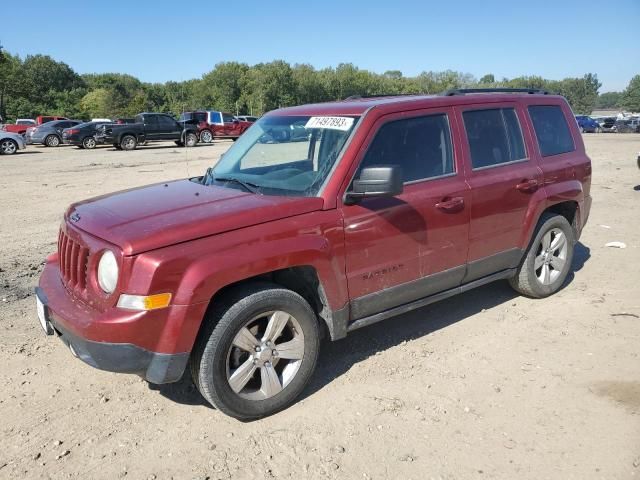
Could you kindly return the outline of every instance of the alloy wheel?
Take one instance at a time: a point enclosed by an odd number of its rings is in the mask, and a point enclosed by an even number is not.
[[[201,142],[206,143],[210,143],[213,139],[212,133],[208,130],[203,130],[200,134],[200,138]]]
[[[558,228],[552,228],[543,235],[534,260],[534,269],[537,280],[543,285],[551,285],[561,274],[566,265],[566,260],[569,246],[565,234]]]
[[[250,400],[264,400],[275,396],[290,384],[298,372],[305,352],[304,337],[300,324],[293,316],[283,311],[273,311],[258,315],[245,324],[236,335],[227,354],[227,380],[232,390],[241,397]]]
[[[11,154],[15,153],[17,149],[17,145],[12,140],[6,139],[0,143],[0,151],[4,154]]]

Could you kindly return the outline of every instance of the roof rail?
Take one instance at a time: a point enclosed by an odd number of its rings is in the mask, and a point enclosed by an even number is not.
[[[549,95],[549,92],[543,89],[531,88],[513,88],[499,87],[497,88],[469,88],[449,89],[439,94],[442,96],[449,96],[462,95],[476,93],[520,93]]]
[[[363,99],[379,98],[390,97],[414,96],[427,95],[423,93],[396,93],[394,94],[381,94],[363,95],[357,94],[346,97],[343,101]]]

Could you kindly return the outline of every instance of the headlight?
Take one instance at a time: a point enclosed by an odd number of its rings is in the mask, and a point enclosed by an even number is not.
[[[98,282],[101,288],[105,293],[109,294],[113,293],[117,285],[119,271],[118,270],[118,266],[116,258],[113,252],[107,249],[101,256],[98,266]]]

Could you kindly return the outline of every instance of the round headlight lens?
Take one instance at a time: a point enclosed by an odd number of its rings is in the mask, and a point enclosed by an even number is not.
[[[107,249],[101,256],[98,266],[98,282],[101,288],[105,293],[109,294],[113,293],[117,285],[119,271],[118,270],[118,266],[116,258],[113,252]]]

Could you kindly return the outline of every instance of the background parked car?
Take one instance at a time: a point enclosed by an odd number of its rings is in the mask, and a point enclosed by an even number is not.
[[[22,135],[24,135],[29,127],[36,125],[35,120],[31,119],[17,119],[15,124],[6,124],[2,126],[2,130],[9,132],[16,133]]]
[[[615,122],[616,124],[616,118],[614,117],[607,117],[599,119],[599,124],[602,132],[605,132],[612,133],[616,131]]]
[[[237,119],[241,121],[253,123],[257,121],[258,119],[258,117],[253,116],[241,115],[240,116],[236,116]]]
[[[95,148],[97,144],[104,143],[104,137],[96,137],[98,127],[114,123],[110,121],[94,121],[80,124],[63,130],[62,135],[63,143],[80,147],[80,148],[91,149]]]
[[[31,127],[27,130],[26,137],[27,144],[42,144],[46,146],[55,147],[59,146],[62,142],[62,133],[65,128],[69,128],[77,125],[83,123],[81,120],[55,120],[43,124],[37,127]]]
[[[132,124],[136,122],[135,118],[116,118],[113,122],[113,123],[118,124]]]
[[[0,154],[10,155],[15,154],[18,150],[26,149],[26,144],[24,139],[22,135],[15,133],[3,131],[0,131]]]
[[[184,112],[180,117],[180,121],[193,121],[197,122],[198,133],[200,141],[204,143],[210,143],[215,138],[230,138],[235,140],[241,135],[251,126],[252,122],[241,121],[229,113],[225,112],[208,110],[210,111],[202,111]]]
[[[577,115],[575,118],[582,133],[600,133],[601,129],[599,123],[595,121],[595,120],[588,116],[582,115]]]
[[[636,117],[626,119],[618,120],[615,123],[616,132],[620,133],[640,133],[640,118]]]
[[[140,144],[148,142],[173,140],[177,145],[191,147],[196,145],[198,140],[196,126],[190,121],[177,121],[170,115],[160,113],[146,112],[137,115],[135,124],[114,124],[104,125],[98,129],[96,139],[105,143],[111,143],[116,149],[125,150],[133,150]]]

